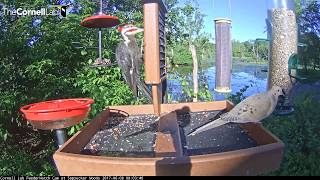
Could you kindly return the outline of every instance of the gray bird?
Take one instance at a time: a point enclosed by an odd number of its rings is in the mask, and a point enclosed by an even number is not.
[[[223,125],[229,123],[258,123],[272,114],[275,109],[277,105],[279,96],[284,96],[284,92],[283,89],[275,85],[272,89],[267,92],[254,95],[247,98],[237,105],[230,111],[220,116],[220,118],[204,125],[198,128],[192,132],[187,135],[189,136],[193,136],[200,133]]]

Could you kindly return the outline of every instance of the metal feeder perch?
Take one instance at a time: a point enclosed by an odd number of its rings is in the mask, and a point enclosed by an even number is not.
[[[55,130],[56,132],[57,144],[59,147],[66,142],[67,138],[66,137],[66,133],[64,129],[65,128],[76,125],[83,121],[87,116],[90,110],[90,105],[95,102],[91,99],[67,99],[65,100],[57,100],[44,102],[23,106],[20,110],[24,115],[24,116],[31,124],[35,129],[48,130]]]
[[[102,56],[102,28],[111,28],[116,26],[120,24],[120,21],[118,17],[109,15],[105,15],[103,12],[102,5],[102,0],[100,0],[100,12],[96,15],[86,18],[82,21],[81,21],[80,25],[87,28],[95,28],[99,29],[99,33],[98,31],[99,37],[99,43],[98,52],[99,56],[96,63],[98,63],[91,66],[93,67],[105,67],[112,66],[111,62],[105,60]]]
[[[260,125],[254,124],[239,125],[235,124],[230,124],[220,128],[208,131],[192,137],[186,136],[190,131],[209,122],[218,117],[221,113],[229,111],[233,108],[233,104],[228,101],[197,103],[171,104],[163,104],[163,89],[165,89],[166,72],[165,55],[165,22],[166,8],[162,0],[144,0],[144,37],[145,51],[144,55],[146,75],[145,79],[146,83],[152,85],[153,105],[121,106],[108,107],[89,123],[78,133],[71,138],[58,150],[53,155],[59,173],[63,176],[115,176],[186,175],[255,175],[278,169],[282,159],[284,145],[281,141]]]

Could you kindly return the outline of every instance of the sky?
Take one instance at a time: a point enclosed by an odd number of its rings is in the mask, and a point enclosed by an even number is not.
[[[249,40],[253,40],[259,38],[266,38],[268,33],[264,32],[265,30],[265,19],[267,16],[267,5],[266,0],[231,0],[231,9],[232,31],[232,38],[236,40],[244,41]],[[213,35],[214,37],[214,19],[219,18],[230,18],[229,0],[198,0],[202,13],[206,15],[204,25],[205,23],[205,27],[204,31]],[[185,0],[179,0],[180,4],[184,4]]]

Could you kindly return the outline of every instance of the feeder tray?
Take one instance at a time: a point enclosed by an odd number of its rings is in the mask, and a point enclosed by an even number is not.
[[[95,65],[91,65],[89,66],[93,68],[104,67],[112,67],[117,65],[117,63],[114,63],[110,64],[101,64]]]
[[[274,114],[280,116],[288,116],[294,113],[295,111],[294,107],[292,106],[280,106],[276,108]]]
[[[110,28],[116,26],[120,24],[119,18],[115,16],[106,15],[104,14],[99,14],[101,15],[97,15],[86,18],[80,23],[83,26],[87,28]]]
[[[117,63],[112,63],[111,60],[107,59],[100,60],[99,58],[91,65],[89,66],[93,68],[104,67],[111,67],[117,65]]]
[[[281,141],[260,125],[254,124],[247,124],[243,125],[231,124],[199,134],[197,136],[188,138],[187,134],[194,129],[217,117],[222,112],[231,110],[232,104],[227,101],[220,102],[173,104],[161,104],[161,115],[158,122],[157,131],[153,131],[150,125],[157,121],[153,114],[153,105],[127,106],[110,107],[102,112],[79,132],[67,141],[53,156],[59,172],[61,176],[86,176],[90,175],[107,176],[131,176],[176,175],[257,175],[278,169],[282,159],[284,146]],[[95,150],[96,154],[89,150]],[[133,121],[134,127],[130,125]]]
[[[90,105],[95,102],[91,99],[66,99],[64,100],[57,100],[44,102],[33,104],[28,105],[21,108],[20,110],[24,115],[27,120],[32,124],[34,128],[44,130],[61,129],[75,125],[79,123],[84,120],[87,116],[90,110]]]

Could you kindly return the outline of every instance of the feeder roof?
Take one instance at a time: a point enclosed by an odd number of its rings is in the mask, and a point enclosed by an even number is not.
[[[84,19],[80,24],[85,27],[90,28],[110,28],[116,26],[120,24],[119,18],[115,16],[112,16],[103,14],[99,14],[99,15],[92,16]]]
[[[218,18],[214,20],[216,24],[217,23],[226,23],[231,24],[232,20],[227,18]]]

